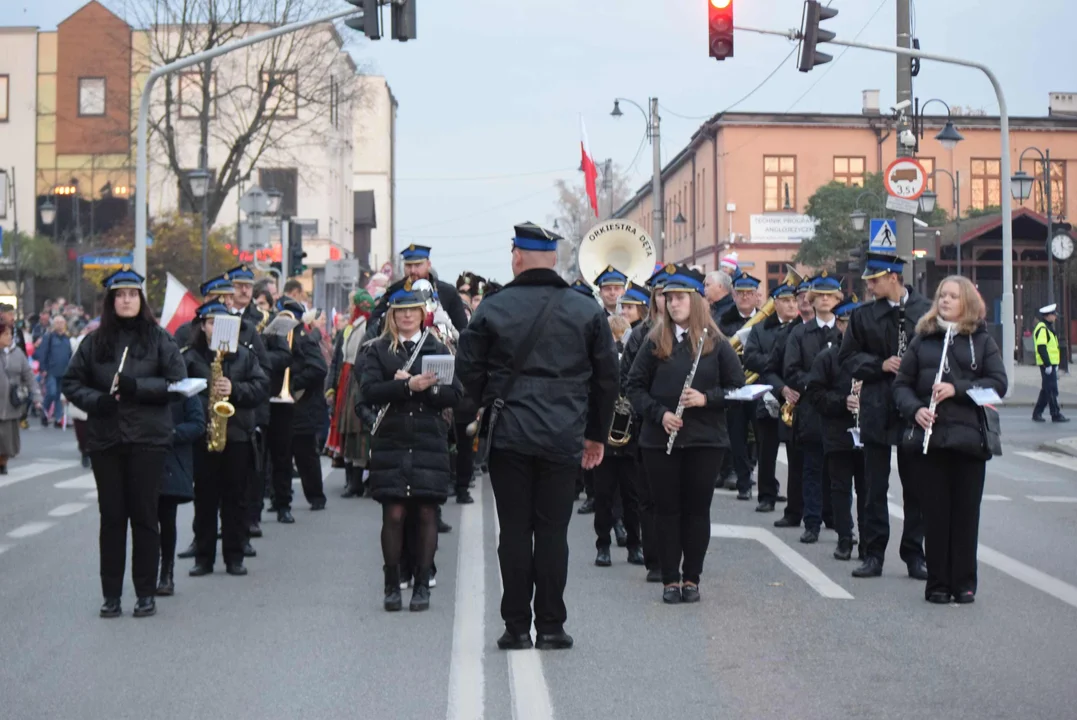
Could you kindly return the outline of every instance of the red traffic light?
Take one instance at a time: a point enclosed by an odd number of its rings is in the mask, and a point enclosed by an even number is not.
[[[733,23],[734,0],[709,0],[708,4],[709,22],[709,56],[720,61],[733,56],[734,52],[733,29]]]

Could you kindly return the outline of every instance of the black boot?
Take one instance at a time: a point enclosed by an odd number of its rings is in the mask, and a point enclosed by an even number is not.
[[[399,611],[402,606],[402,600],[400,590],[400,571],[399,566],[383,566],[385,580],[384,589],[385,593],[384,602],[384,609],[387,611]]]
[[[139,597],[133,611],[133,616],[137,618],[142,617],[147,617],[155,615],[156,611],[155,601],[153,597]]]
[[[170,559],[163,559],[160,572],[160,580],[156,592],[156,596],[170,596],[174,595],[174,582],[173,577],[174,561]]]
[[[100,610],[100,616],[104,618],[109,618],[118,617],[122,614],[120,598],[106,598],[105,601]]]
[[[429,608],[430,596],[429,584],[430,572],[429,568],[421,568],[416,571],[412,595],[409,606],[410,612],[418,612],[427,610]]]
[[[361,481],[361,470],[351,465],[345,466],[346,488],[340,497],[345,498],[361,497],[363,493]]]
[[[196,549],[195,543],[192,539],[192,541],[188,547],[176,555],[179,559],[189,559],[195,557]]]

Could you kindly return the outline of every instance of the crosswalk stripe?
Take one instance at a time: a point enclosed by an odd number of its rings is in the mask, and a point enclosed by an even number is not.
[[[1071,496],[1041,496],[1029,495],[1025,497],[1034,502],[1043,503],[1077,503],[1077,497]]]
[[[982,496],[982,500],[987,501],[1011,501],[1011,498],[1003,495],[995,494],[985,494]]]
[[[57,524],[54,522],[29,522],[7,533],[7,536],[13,539],[20,539],[39,534],[52,527]]]
[[[96,482],[92,473],[84,473],[73,478],[55,483],[54,487],[61,489],[96,489]]]
[[[61,505],[48,512],[49,517],[66,517],[77,513],[89,507],[89,503],[76,502],[78,503],[69,503]]]
[[[79,462],[44,461],[40,462],[33,462],[26,465],[11,468],[8,475],[0,479],[0,488],[5,487],[43,475],[68,469],[77,466]]]
[[[1039,451],[1017,451],[1017,455],[1060,467],[1072,471],[1077,472],[1077,458],[1062,454]]]

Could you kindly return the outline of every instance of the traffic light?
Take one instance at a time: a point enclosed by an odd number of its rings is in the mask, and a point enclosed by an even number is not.
[[[303,274],[307,269],[303,262],[307,254],[303,250],[302,226],[294,222],[289,222],[289,240],[288,244],[289,262],[288,273],[290,277]]]
[[[734,0],[708,0],[709,22],[709,53],[711,57],[720,61],[734,55],[733,18]]]
[[[824,64],[832,61],[832,56],[817,51],[817,44],[832,40],[836,37],[835,33],[820,29],[820,21],[832,18],[838,14],[838,10],[823,6],[818,0],[806,0],[805,4],[801,34],[801,44],[798,68],[801,72],[808,72],[818,65]]]
[[[416,0],[402,0],[402,2],[394,2],[391,8],[392,32],[392,40],[406,41],[417,37],[416,28]]]
[[[349,28],[361,31],[371,40],[381,39],[379,7],[379,0],[348,0],[349,3],[363,10],[363,16],[359,18],[346,18],[344,24]]]
[[[858,272],[862,270],[864,257],[866,250],[863,244],[860,244],[851,250],[849,254],[850,258],[845,272]]]

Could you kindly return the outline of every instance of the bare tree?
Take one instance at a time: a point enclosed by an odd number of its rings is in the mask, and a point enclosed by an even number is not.
[[[151,163],[165,172],[168,184],[185,177],[190,169],[204,166],[213,173],[206,199],[207,222],[214,223],[229,193],[259,166],[304,168],[310,164],[311,150],[327,153],[350,151],[352,114],[362,100],[357,68],[345,50],[343,37],[336,27],[327,23],[269,40],[162,79],[154,92],[150,108]],[[331,0],[112,0],[113,8],[126,14],[127,22],[145,33],[145,42],[133,42],[134,64],[147,70],[273,27],[330,12],[339,6]],[[178,182],[179,198],[190,208],[196,204],[188,181]]]
[[[613,162],[599,165],[599,177],[597,181],[599,217],[596,217],[583,183],[570,184],[563,180],[557,180],[555,184],[558,194],[554,216],[558,226],[557,231],[564,239],[559,250],[558,270],[566,280],[571,282],[578,278],[579,272],[577,261],[578,249],[586,233],[602,219],[606,219],[626,202],[631,194],[627,175]]]

